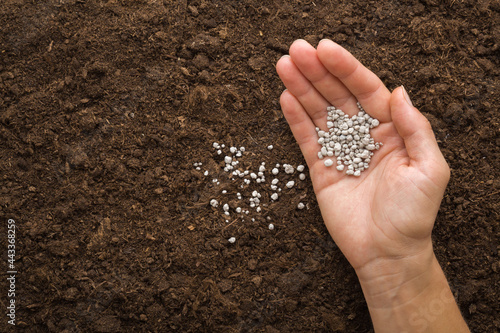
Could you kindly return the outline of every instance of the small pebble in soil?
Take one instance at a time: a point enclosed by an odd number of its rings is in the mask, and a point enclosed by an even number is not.
[[[236,238],[234,237],[232,237],[228,239],[228,242],[231,243],[235,243],[236,242]]]

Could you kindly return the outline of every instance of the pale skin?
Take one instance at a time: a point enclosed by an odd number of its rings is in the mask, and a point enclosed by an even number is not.
[[[308,165],[316,197],[326,226],[334,240],[355,270],[362,287],[376,332],[470,332],[462,317],[443,272],[433,252],[431,234],[443,194],[450,177],[449,168],[438,146],[429,122],[412,104],[404,88],[400,86],[391,93],[377,76],[365,67],[351,54],[339,45],[329,40],[323,40],[315,48],[302,39],[291,44],[289,55],[282,57],[276,65],[277,71],[286,88],[280,99],[283,112]],[[358,177],[348,176],[332,167],[327,168],[317,156],[320,146],[317,142],[316,126],[326,131],[326,107],[333,105],[351,116],[358,113],[357,100],[367,113],[380,121],[380,125],[371,131],[372,138],[384,145],[373,155],[369,168]]]

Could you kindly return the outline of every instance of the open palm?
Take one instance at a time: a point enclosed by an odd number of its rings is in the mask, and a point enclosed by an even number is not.
[[[281,97],[282,109],[309,167],[314,188],[324,221],[332,237],[357,272],[364,267],[380,260],[410,257],[432,246],[430,235],[443,193],[449,178],[449,169],[438,147],[429,123],[407,100],[403,87],[390,92],[376,75],[365,67],[345,49],[330,40],[322,40],[316,49],[303,40],[297,40],[290,48],[290,56],[283,56],[277,64],[277,71],[286,88]],[[369,168],[358,177],[348,176],[332,167],[327,168],[317,156],[320,146],[317,142],[316,126],[326,131],[326,107],[332,104],[351,116],[359,112],[356,104],[358,100],[368,114],[380,121],[380,125],[371,131],[372,138],[384,145],[373,155]]]

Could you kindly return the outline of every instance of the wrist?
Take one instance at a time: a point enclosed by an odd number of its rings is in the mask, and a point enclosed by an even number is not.
[[[430,248],[415,255],[399,259],[374,261],[368,266],[356,271],[359,278],[376,332],[469,332],[467,326],[463,320],[445,276],[435,256],[431,244]]]
[[[374,308],[380,308],[397,307],[410,301],[419,295],[440,280],[440,276],[441,269],[432,249],[432,245],[430,248],[411,256],[406,256],[402,258],[384,259],[380,259],[372,262],[364,266],[356,271],[358,277],[364,294],[369,307]],[[443,283],[447,284],[445,278]]]
[[[438,282],[442,282],[447,285],[446,279],[442,275],[441,268],[433,252],[431,253],[422,253],[417,256],[377,263],[376,267],[371,267],[369,273],[365,272],[357,272],[362,289],[369,307],[374,309],[393,308],[406,304],[419,296]]]

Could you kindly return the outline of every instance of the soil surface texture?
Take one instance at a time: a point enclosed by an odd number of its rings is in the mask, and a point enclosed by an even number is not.
[[[315,45],[323,38],[330,38],[348,49],[392,90],[403,83],[414,103],[428,118],[453,173],[433,233],[434,247],[462,312],[473,332],[497,332],[500,328],[499,242],[500,198],[499,128],[500,2],[496,0],[307,1],[105,0],[2,0],[0,6],[0,194],[2,270],[0,303],[4,311],[8,304],[7,230],[9,218],[16,222],[15,329],[2,314],[1,331],[54,332],[373,332],[369,314],[356,275],[325,229],[306,169],[306,180],[300,180],[298,171],[288,175],[280,165],[278,200],[271,200],[271,169],[277,164],[305,164],[281,111],[278,98],[283,89],[274,65],[295,39],[302,38]],[[256,173],[265,161],[265,183],[223,171],[226,154],[239,161],[238,168]],[[259,204],[251,208],[249,199],[255,190],[260,193]],[[231,146],[246,147],[240,158],[229,152]],[[428,318],[438,315],[439,309],[421,309]],[[226,144],[220,156],[212,143]],[[224,215],[223,205],[228,203],[230,215]],[[291,189],[283,185],[292,180],[296,183]],[[213,198],[219,202],[218,208],[209,204]]]

